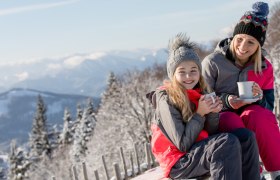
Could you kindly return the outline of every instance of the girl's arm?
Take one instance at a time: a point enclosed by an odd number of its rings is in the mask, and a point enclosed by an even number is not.
[[[205,125],[204,129],[210,134],[208,135],[212,135],[218,132],[219,120],[219,113],[210,113],[206,115],[205,121]]]
[[[188,123],[184,123],[182,119],[182,116],[180,111],[168,102],[168,98],[166,92],[162,91],[157,94],[157,110],[158,116],[160,119],[161,124],[165,132],[162,132],[168,136],[168,137],[172,142],[180,151],[185,152],[191,147],[197,138],[204,126],[205,118],[201,116],[198,114],[194,114],[192,118],[190,119]]]

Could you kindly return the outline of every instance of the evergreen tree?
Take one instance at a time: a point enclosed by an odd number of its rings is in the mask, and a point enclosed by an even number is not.
[[[64,145],[68,144],[72,144],[73,143],[73,139],[74,133],[72,127],[73,129],[73,123],[71,117],[71,115],[68,109],[65,109],[64,114],[64,123],[62,132],[60,136],[60,143]]]
[[[92,99],[90,99],[89,98],[88,103],[86,110],[83,115],[82,122],[83,128],[82,126],[83,135],[83,139],[87,142],[92,137],[94,128],[95,128],[96,122],[96,121]]]
[[[11,146],[11,150],[9,156],[9,162],[10,166],[9,173],[8,175],[10,180],[22,180],[30,178],[28,176],[27,170],[29,169],[29,168],[31,164],[27,157],[26,159],[26,154],[23,149],[17,148],[16,145],[15,141],[12,141]]]
[[[50,150],[50,152],[52,152],[57,148],[59,144],[59,140],[60,132],[57,127],[57,124],[56,124],[52,126],[48,126],[47,132],[48,134],[48,139]]]
[[[102,93],[102,98],[101,102],[104,101],[106,101],[111,96],[113,92],[117,90],[117,80],[115,74],[112,72],[110,72],[107,80],[107,84],[106,88],[107,87],[103,94]]]
[[[45,154],[49,156],[50,156],[51,152],[51,149],[48,137],[47,126],[46,108],[42,98],[39,94],[37,104],[37,110],[34,118],[31,132],[29,141],[30,149],[30,153],[31,157],[35,158],[35,159],[40,157],[40,156]]]
[[[79,124],[75,127],[74,141],[73,146],[71,152],[73,158],[74,156],[74,161],[77,162],[79,162],[81,158],[81,156],[85,156],[87,149],[88,151],[87,143],[91,138],[93,134],[94,128],[96,124],[96,120],[94,110],[93,104],[91,99],[89,99],[87,109],[84,111],[83,112],[82,119],[81,119]]]

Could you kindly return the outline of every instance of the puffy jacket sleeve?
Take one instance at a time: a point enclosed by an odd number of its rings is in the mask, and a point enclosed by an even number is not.
[[[209,55],[207,56],[206,56],[202,62],[202,75],[208,84],[211,88],[211,89],[215,89],[215,83],[218,76],[218,71],[215,65],[211,63],[213,62],[211,61],[212,55]]]
[[[219,120],[219,113],[210,113],[206,115],[206,118],[204,128],[208,133],[210,135],[212,135],[218,132]]]
[[[275,100],[274,93],[274,76],[272,64],[267,60],[265,60],[265,61],[267,65],[267,69],[263,72],[264,74],[262,77],[265,83],[263,83],[262,87],[261,87],[263,91],[263,99],[262,99],[259,101],[257,103],[265,108],[269,109],[269,110],[273,111],[274,107],[274,98]]]
[[[159,117],[161,124],[162,125],[165,132],[164,132],[172,142],[180,151],[185,152],[192,146],[204,126],[205,119],[199,115],[195,113],[188,123],[183,123],[181,112],[175,107],[169,103],[168,98],[166,91],[160,91],[157,95],[157,108],[156,112]]]
[[[210,88],[214,90],[216,89],[215,85],[218,77],[218,69],[215,65],[211,59],[213,55],[214,54],[209,54],[211,55],[206,56],[202,62],[202,75],[210,87]],[[228,102],[228,96],[231,94],[226,93],[222,93],[220,94],[216,94],[219,96],[223,103],[223,111],[225,110],[232,109]]]

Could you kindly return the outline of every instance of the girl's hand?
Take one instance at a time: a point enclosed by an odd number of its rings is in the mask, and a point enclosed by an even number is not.
[[[258,98],[260,101],[263,97],[263,91],[262,90],[258,84],[259,83],[254,82],[252,89],[253,94],[254,98]]]
[[[210,107],[212,111],[210,112],[217,113],[218,113],[222,110],[223,106],[222,102],[218,96],[215,97],[215,102],[210,105]]]
[[[251,102],[245,102],[241,99],[238,99],[238,97],[234,95],[230,95],[228,98],[228,101],[230,105],[233,109],[238,109],[243,106],[249,104],[253,103]]]
[[[205,95],[202,95],[199,100],[198,104],[197,113],[202,116],[204,116],[212,111],[211,106],[212,103],[213,105],[213,102],[211,98],[205,99]]]

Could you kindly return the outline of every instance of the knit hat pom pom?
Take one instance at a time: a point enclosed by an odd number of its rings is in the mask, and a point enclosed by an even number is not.
[[[257,2],[253,4],[252,9],[253,7],[253,12],[258,16],[262,16],[266,17],[269,13],[269,8],[267,3],[261,2]]]
[[[177,34],[175,38],[169,41],[169,51],[175,51],[180,48],[183,47],[189,49],[195,49],[196,47],[196,45],[192,42],[190,42],[190,38],[185,35],[187,34],[182,33],[178,33],[180,34]]]

